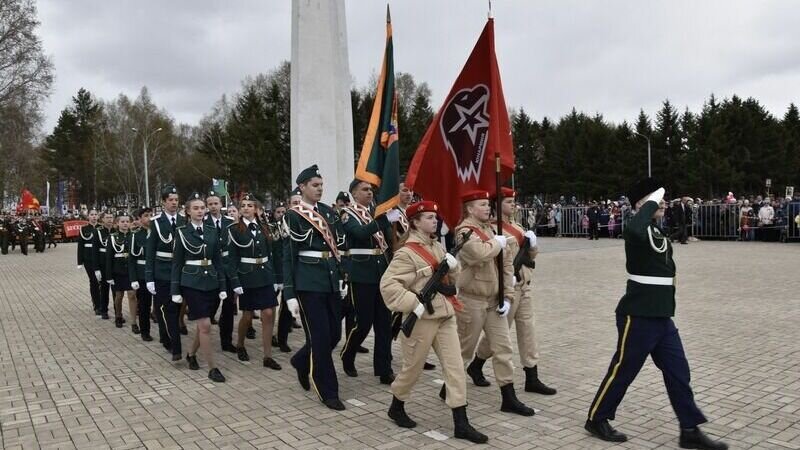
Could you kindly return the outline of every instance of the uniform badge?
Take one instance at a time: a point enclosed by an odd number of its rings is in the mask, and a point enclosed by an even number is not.
[[[346,223],[349,219],[349,214],[345,213],[343,213],[340,218],[340,219],[342,223]]]

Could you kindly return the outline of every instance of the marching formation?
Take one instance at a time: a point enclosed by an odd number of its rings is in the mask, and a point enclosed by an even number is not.
[[[108,320],[111,297],[116,327],[124,327],[123,299],[127,298],[132,332],[151,342],[151,313],[157,322],[159,341],[177,364],[184,359],[189,370],[199,370],[202,361],[214,383],[227,381],[215,364],[211,328],[218,323],[221,348],[248,362],[246,338],[254,338],[253,320],[260,316],[264,368],[283,370],[272,356],[273,346],[290,353],[287,336],[299,320],[306,340],[289,360],[301,389],[312,391],[328,409],[343,410],[334,358],[339,357],[346,377],[360,377],[355,362],[357,355],[372,351],[373,373],[379,383],[389,385],[392,397],[388,415],[399,427],[414,428],[417,424],[405,409],[422,371],[436,367],[427,361],[431,350],[437,355],[444,382],[439,395],[452,412],[455,437],[480,444],[489,438],[471,426],[467,416],[468,378],[479,388],[492,385],[483,374],[484,363],[491,359],[502,412],[531,417],[536,412],[520,398],[514,384],[514,353],[509,330],[516,329],[519,358],[525,377],[524,392],[553,396],[557,391],[539,379],[534,287],[535,261],[539,250],[536,234],[514,222],[515,192],[503,187],[497,217],[492,215],[492,194],[477,189],[461,195],[462,219],[448,242],[443,235],[439,204],[421,199],[412,202],[414,194],[401,184],[399,205],[375,216],[372,184],[354,179],[348,193],[340,192],[334,207],[322,203],[323,179],[316,165],[301,171],[287,205],[278,202],[268,219],[261,198],[246,192],[223,214],[219,194],[194,192],[182,201],[174,185],[161,191],[161,212],[153,217],[150,207],[112,216],[91,210],[77,242],[77,265],[86,272],[94,314]],[[663,212],[663,189],[649,178],[632,190],[631,199],[640,198],[635,222],[625,232],[629,285],[617,311],[620,333],[618,351],[590,409],[585,429],[602,440],[624,441],[627,437],[610,426],[617,404],[649,354],[664,373],[665,382],[681,426],[680,443],[683,448],[725,449],[727,445],[712,440],[696,427],[706,420],[693,401],[688,366],[674,323],[674,266],[671,243],[651,220]],[[186,350],[181,342],[184,314],[196,325],[194,338]],[[241,313],[234,346],[233,333],[237,306]],[[374,336],[372,350],[362,347],[371,330]],[[399,339],[400,355],[392,356],[392,339]],[[399,362],[400,371],[395,374],[392,362]]]

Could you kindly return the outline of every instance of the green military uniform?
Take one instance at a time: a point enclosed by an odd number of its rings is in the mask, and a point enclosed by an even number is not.
[[[114,290],[117,291],[130,289],[129,261],[131,233],[116,232],[111,234],[106,254],[105,265],[105,272],[108,276],[109,280],[114,280]],[[121,285],[117,285],[118,281],[128,282]]]
[[[82,266],[86,272],[89,280],[90,289],[90,293],[94,311],[96,315],[101,315],[100,308],[100,286],[96,276],[95,271],[99,269],[94,248],[96,237],[96,227],[90,224],[80,227],[77,245],[77,262],[78,266]]]
[[[273,265],[279,265],[274,249],[276,245],[262,233],[255,219],[252,223],[255,237],[247,227],[241,228],[239,223],[228,227],[229,243],[229,264],[232,284],[234,288],[240,287],[246,290],[268,286],[271,287],[278,283],[274,274]]]
[[[8,253],[10,223],[7,218],[3,217],[0,221],[0,253],[4,255]]]
[[[220,342],[223,350],[231,349],[232,343],[233,320],[236,307],[236,299],[232,290],[233,287],[230,281],[231,276],[229,266],[229,238],[227,228],[235,222],[230,216],[222,215],[218,218],[213,217],[211,214],[207,214],[204,220],[205,225],[212,227],[217,231],[221,255],[221,259],[224,269],[226,277],[227,297],[225,300],[216,299],[211,318],[215,317],[221,302],[222,306],[219,321]],[[215,192],[211,191],[208,196],[216,196]]]
[[[139,228],[129,234],[129,255],[128,268],[130,281],[138,283],[138,289],[136,289],[138,320],[140,329],[140,333],[144,341],[151,341],[152,339],[150,332],[150,314],[152,307],[153,295],[146,289],[145,265],[146,267],[146,253],[145,251],[149,234],[149,230],[144,228]]]
[[[99,306],[100,312],[103,318],[107,318],[110,295],[110,286],[108,283],[109,276],[106,272],[106,265],[105,263],[108,250],[109,240],[112,231],[104,226],[97,226],[96,229],[93,249],[95,253],[95,257],[96,265],[95,270],[99,270],[101,274],[101,278],[99,282],[100,295],[99,300]]]
[[[171,296],[181,295],[181,288],[189,288],[200,291],[225,292],[225,275],[221,257],[219,237],[215,228],[202,225],[203,231],[200,235],[192,225],[182,225],[177,228],[175,248],[172,260],[170,291]]]

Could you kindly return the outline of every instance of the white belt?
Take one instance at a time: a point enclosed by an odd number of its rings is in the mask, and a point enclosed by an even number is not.
[[[239,260],[243,263],[250,264],[262,264],[268,262],[269,258],[267,257],[255,258],[243,257]]]
[[[172,258],[173,254],[169,252],[165,252],[157,251],[156,254],[157,257],[168,258]]]
[[[629,280],[642,284],[655,285],[674,286],[674,277],[664,277],[646,276],[629,274],[628,277]]]
[[[90,248],[93,247],[93,244],[89,243],[90,244],[84,244],[84,247]]]
[[[222,253],[221,251],[221,256],[224,257],[228,256],[229,252],[227,251],[223,251]]]
[[[186,260],[185,263],[186,265],[197,266],[208,266],[212,264],[211,260],[207,259],[203,259],[201,260]]]
[[[298,256],[318,258],[321,259],[329,259],[333,254],[329,251],[299,251]]]
[[[377,256],[385,254],[380,248],[374,248],[372,249],[351,249],[344,254],[347,255],[372,255]]]
[[[115,258],[124,258],[128,256],[128,253],[116,253],[115,256]]]
[[[146,265],[146,260],[138,260],[135,262],[139,265]]]
[[[103,253],[104,253],[108,250],[105,248],[100,248],[99,251]]]

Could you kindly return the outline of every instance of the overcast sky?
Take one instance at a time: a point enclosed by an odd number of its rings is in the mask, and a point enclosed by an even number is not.
[[[666,97],[679,107],[698,110],[708,95],[756,97],[776,116],[782,116],[790,102],[799,102],[800,86],[800,6],[796,1],[632,1],[498,0],[493,2],[497,53],[508,107],[524,107],[534,118],[563,116],[573,108],[590,113],[601,113],[612,122],[633,121],[642,107],[651,117]],[[82,86],[102,98],[111,99],[122,93],[135,97],[145,84],[158,105],[167,109],[178,122],[196,124],[222,94],[236,92],[245,76],[267,71],[291,57],[291,0],[112,0],[39,0],[40,34],[56,68],[56,83],[46,110],[45,132],[51,131],[59,113]],[[430,84],[437,110],[485,24],[487,9],[486,0],[396,0],[391,2],[395,50],[395,68]],[[385,2],[369,0],[346,0],[350,68],[355,85],[364,85],[380,64],[385,31]]]

